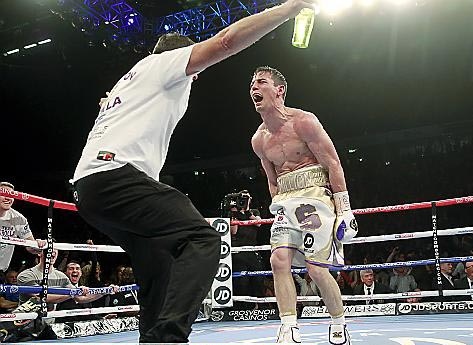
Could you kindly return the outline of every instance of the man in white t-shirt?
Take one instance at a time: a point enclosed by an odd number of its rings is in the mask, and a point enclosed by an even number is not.
[[[10,237],[31,240],[35,240],[28,223],[27,219],[22,214],[11,207],[13,205],[14,199],[9,197],[0,196],[0,237]],[[10,264],[13,254],[15,246],[3,243],[0,243],[0,271],[6,272]],[[14,185],[8,182],[0,182],[0,187],[10,192],[14,191]],[[39,250],[32,247],[25,247],[31,254],[38,254]],[[37,240],[38,245],[41,249],[46,242],[42,240]]]
[[[220,237],[184,194],[171,187],[159,182],[159,173],[165,161],[171,136],[177,124],[186,111],[192,83],[198,73],[246,48],[299,12],[302,8],[314,6],[317,0],[289,0],[283,4],[242,19],[226,28],[207,40],[198,43],[177,34],[167,34],[160,38],[151,55],[141,60],[116,83],[101,106],[100,112],[90,133],[73,177],[75,202],[82,217],[91,225],[109,236],[130,255],[135,276],[140,287],[138,299],[140,304],[140,342],[169,343],[173,342],[186,343],[201,303],[210,288],[217,269],[220,253]]]

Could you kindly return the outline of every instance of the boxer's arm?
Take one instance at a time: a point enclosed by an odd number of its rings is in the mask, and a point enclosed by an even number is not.
[[[272,198],[278,193],[277,180],[277,175],[275,171],[274,166],[269,160],[263,158],[262,160],[261,158],[261,163],[266,173],[268,181],[268,186],[271,197]]]
[[[289,0],[283,4],[239,20],[228,27],[222,30],[216,35],[209,39],[194,45],[186,70],[186,75],[191,75],[199,72],[239,52],[248,47],[289,19],[297,15],[302,8],[315,5],[315,0]]]
[[[263,145],[261,134],[259,129],[254,135],[251,141],[253,149],[255,153],[260,159],[263,168],[266,174],[268,182],[268,188],[272,199],[276,195],[278,191],[277,182],[277,174],[274,167],[273,163],[266,158],[264,154],[262,149]]]
[[[358,229],[357,223],[352,211],[343,170],[340,160],[332,141],[314,114],[308,113],[303,116],[295,123],[294,128],[297,134],[304,140],[311,151],[322,166],[328,169],[329,178],[333,193],[333,200],[337,217],[334,224],[335,234],[336,238],[343,243],[348,242],[357,235]]]
[[[334,193],[348,190],[347,189],[343,169],[338,155],[332,141],[319,121],[312,113],[299,120],[294,126],[294,128],[301,139],[305,141],[310,150],[321,165],[328,170],[330,183]]]

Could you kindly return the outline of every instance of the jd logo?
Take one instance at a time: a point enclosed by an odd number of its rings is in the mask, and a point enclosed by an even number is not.
[[[312,234],[308,233],[307,233],[304,238],[304,247],[307,248],[311,248],[313,246],[314,242],[314,238]]]
[[[220,286],[222,287],[218,287],[214,292],[214,300],[219,304],[225,304],[229,302],[231,298],[231,294],[230,289],[224,286]]]
[[[448,345],[467,345],[465,344],[466,343],[449,340],[433,338],[414,338],[403,337],[399,338],[391,338],[390,340],[396,342],[401,345],[413,345],[431,343],[429,344]]]
[[[231,270],[229,266],[227,264],[223,263],[219,265],[217,273],[215,277],[215,279],[216,279],[221,282],[225,281],[230,278],[231,274]]]
[[[223,219],[220,219],[220,218],[213,221],[212,225],[217,231],[221,236],[223,236],[227,234],[230,228],[228,223]]]
[[[227,242],[223,241],[221,243],[220,259],[224,259],[225,258],[229,255],[231,251],[230,246]]]

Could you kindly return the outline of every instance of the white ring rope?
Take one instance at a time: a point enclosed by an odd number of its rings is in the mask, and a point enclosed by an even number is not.
[[[46,316],[42,319],[74,316],[81,315],[85,315],[106,314],[128,312],[139,311],[139,305],[127,305],[129,306],[105,307],[92,308],[74,309],[68,310],[52,311],[48,312]],[[32,320],[38,318],[38,313],[34,312],[30,312],[28,313],[22,313],[0,314],[0,321],[2,322],[6,321],[25,320]]]
[[[19,320],[26,320],[35,319],[39,316],[37,315],[39,314],[32,312],[28,313],[10,313],[0,314],[0,320],[1,322],[5,322]]]
[[[356,237],[348,242],[347,244],[370,243],[387,241],[402,240],[424,238],[428,237],[432,237],[432,231],[425,231],[419,232],[404,233],[388,235],[380,235],[365,237]],[[442,230],[438,230],[438,236],[449,236],[456,235],[473,234],[473,227],[464,227],[462,228],[455,228]],[[256,250],[271,250],[271,245],[261,245],[259,246],[250,246],[232,247],[231,253],[255,251]]]
[[[92,245],[77,243],[78,244],[68,243],[54,243],[54,248],[60,250],[71,250],[84,251],[107,252],[125,252],[122,248],[118,246],[106,245]],[[39,249],[37,242],[32,240],[27,240],[18,238],[10,237],[0,237],[0,243],[3,243],[17,245],[25,247],[31,247]],[[45,245],[42,249],[47,249],[47,243]]]
[[[412,292],[383,294],[363,295],[342,295],[342,300],[346,301],[361,300],[363,301],[380,300],[401,299],[429,297],[438,297],[439,295],[438,291],[416,291]],[[241,296],[233,296],[233,301],[256,303],[269,303],[276,302],[276,297],[263,297]],[[473,289],[467,289],[463,290],[443,290],[444,296],[458,296],[473,295]],[[322,298],[318,296],[297,296],[297,302],[316,301],[314,302],[322,301]]]

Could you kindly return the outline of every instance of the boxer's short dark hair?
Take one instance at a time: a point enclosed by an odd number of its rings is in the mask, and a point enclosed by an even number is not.
[[[285,89],[284,98],[285,99],[287,92],[287,82],[285,76],[278,70],[272,67],[268,66],[259,66],[255,71],[253,75],[253,76],[261,72],[265,72],[270,73],[271,77],[273,81],[275,86],[283,85]]]

